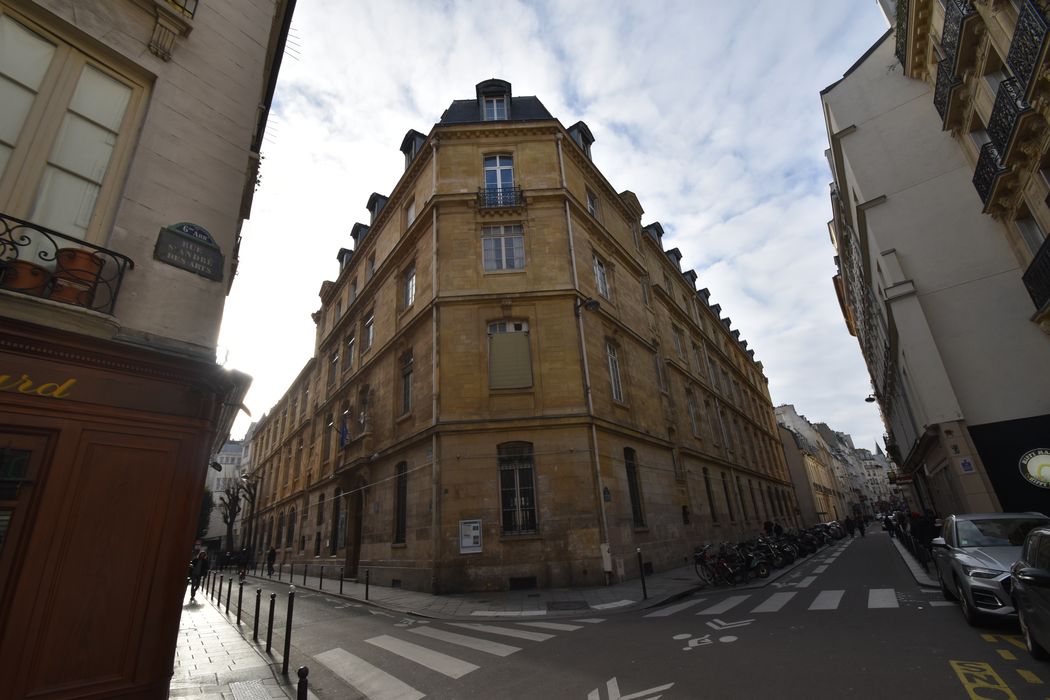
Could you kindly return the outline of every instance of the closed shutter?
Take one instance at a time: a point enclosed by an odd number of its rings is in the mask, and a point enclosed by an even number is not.
[[[490,388],[499,389],[531,387],[533,383],[528,333],[520,332],[494,333],[489,336],[489,350]]]

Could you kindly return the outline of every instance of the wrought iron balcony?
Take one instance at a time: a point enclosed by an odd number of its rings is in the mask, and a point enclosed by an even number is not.
[[[990,138],[1003,159],[1007,159],[1010,140],[1020,116],[1029,111],[1030,107],[1024,98],[1022,87],[1016,78],[1009,78],[1001,82],[998,88],[995,101],[987,129]]]
[[[1025,0],[1017,22],[1006,62],[1014,76],[1019,80],[1023,94],[1027,95],[1043,52],[1043,48],[1048,32],[1048,24],[1042,10],[1031,0]]]
[[[134,267],[133,261],[126,256],[23,220],[0,213],[0,289],[85,307],[103,313],[112,314],[125,271]]]
[[[955,76],[953,67],[950,61],[946,59],[938,63],[937,74],[934,95],[934,104],[942,120],[942,124],[946,123],[948,110],[950,104],[953,91],[962,83],[961,79]]]
[[[1034,303],[1037,310],[1043,309],[1050,300],[1050,236],[1043,243],[1022,277],[1023,282]]]
[[[906,56],[907,50],[909,0],[896,0],[896,37],[895,54],[903,67],[907,70]]]
[[[479,188],[477,196],[478,209],[505,208],[514,208],[523,206],[526,202],[521,188]]]
[[[997,180],[1005,171],[1001,163],[998,150],[993,142],[987,142],[981,149],[980,154],[973,179],[973,183],[981,199],[983,205],[987,206],[989,198]]]
[[[957,65],[959,42],[964,22],[970,17],[977,14],[971,0],[948,0],[945,9],[945,17],[941,40],[941,47],[944,53],[944,61],[947,61],[954,75],[957,71]]]

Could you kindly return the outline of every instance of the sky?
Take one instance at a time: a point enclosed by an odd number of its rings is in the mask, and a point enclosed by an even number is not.
[[[402,138],[410,128],[427,134],[454,99],[474,99],[476,83],[495,77],[511,82],[514,96],[535,95],[565,127],[583,119],[593,133],[592,160],[617,191],[634,191],[646,212],[641,223],[661,222],[665,249],[680,249],[682,270],[693,270],[762,363],[774,405],[793,404],[801,415],[852,435],[856,446],[872,449],[885,432],[875,405],[864,402],[872,389],[857,341],[847,333],[831,280],[836,271],[827,223],[831,216],[826,130],[818,92],[838,79],[888,28],[875,0],[658,1],[504,0],[497,5],[477,0],[299,0],[296,9],[262,149],[261,183],[242,233],[239,270],[226,306],[219,342],[219,361],[254,377],[245,403],[253,418],[240,413],[230,437],[239,438],[277,402],[313,354],[320,286],[338,275],[337,250],[352,247],[351,226],[369,218],[365,205],[371,193],[389,194],[403,172]]]

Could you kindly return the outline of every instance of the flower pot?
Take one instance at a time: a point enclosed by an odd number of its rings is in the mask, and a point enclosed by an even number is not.
[[[26,294],[36,296],[42,296],[51,278],[50,272],[42,267],[24,260],[9,260],[0,262],[0,287]]]
[[[95,290],[95,284],[86,285],[55,277],[48,298],[55,301],[82,306],[90,307],[93,301]]]
[[[56,252],[56,269],[54,274],[56,278],[93,286],[97,281],[103,266],[103,260],[97,255],[90,251],[77,248],[62,248]]]

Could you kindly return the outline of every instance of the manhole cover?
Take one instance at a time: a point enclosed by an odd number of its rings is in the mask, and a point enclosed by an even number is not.
[[[586,601],[549,601],[546,608],[550,611],[579,610],[585,610],[590,608]]]
[[[260,680],[252,680],[250,681],[236,682],[229,684],[235,700],[272,700],[270,694]]]

